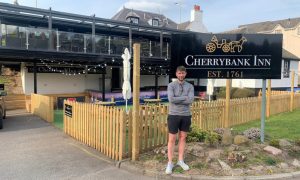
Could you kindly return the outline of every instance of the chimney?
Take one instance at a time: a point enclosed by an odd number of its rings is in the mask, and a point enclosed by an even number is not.
[[[202,23],[202,11],[200,10],[200,6],[198,5],[194,5],[194,8],[191,12],[191,22],[196,21],[201,21]]]
[[[208,32],[206,27],[204,26],[203,21],[203,11],[201,10],[199,5],[194,5],[194,7],[191,11],[191,17],[190,24],[187,28],[187,30],[193,31],[196,32],[200,32],[204,33]]]

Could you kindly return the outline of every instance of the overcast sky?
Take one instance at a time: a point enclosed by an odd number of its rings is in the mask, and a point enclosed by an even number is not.
[[[180,20],[180,7],[181,9],[181,22],[188,21],[190,18],[190,11],[193,7],[194,3],[200,5],[203,12],[203,18],[204,24],[210,32],[220,32],[236,28],[240,25],[258,22],[291,18],[300,17],[300,0],[219,0],[84,0],[18,0],[20,5],[35,7],[46,9],[52,8],[53,10],[79,14],[88,15],[96,14],[97,17],[106,18],[110,18],[119,10],[124,6],[130,8],[164,14],[166,16],[178,23]],[[0,0],[2,2],[11,3],[15,0]]]

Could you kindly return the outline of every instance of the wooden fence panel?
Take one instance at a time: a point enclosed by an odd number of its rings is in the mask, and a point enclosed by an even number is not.
[[[68,134],[74,138],[103,153],[112,159],[119,160],[129,156],[125,154],[125,147],[128,146],[128,141],[126,141],[126,123],[127,117],[125,112],[121,109],[113,107],[106,107],[94,104],[84,103],[65,101],[64,104],[72,105],[72,117],[67,117],[64,112],[64,132]]]
[[[300,108],[300,93],[295,93],[295,98],[294,103],[295,101],[295,107],[296,109]]]
[[[290,99],[290,94],[279,94],[281,95],[276,95],[272,96],[270,106],[270,114],[273,115],[278,114],[284,112],[288,112],[290,109],[290,103],[291,97]]]
[[[32,94],[31,97],[31,112],[35,115],[39,116],[40,117],[48,122],[53,122],[54,118],[54,113],[53,98],[48,96],[40,95],[36,94]]]
[[[27,109],[26,105],[26,101],[28,96],[27,96],[23,94],[8,94],[4,99],[6,107],[7,110],[24,109],[26,108]],[[31,98],[27,99],[30,100],[30,99]]]

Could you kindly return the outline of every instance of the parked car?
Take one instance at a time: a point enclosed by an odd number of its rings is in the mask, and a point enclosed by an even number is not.
[[[3,127],[3,119],[7,118],[6,117],[6,108],[4,99],[4,95],[5,96],[8,94],[4,91],[1,91],[0,94],[0,129],[4,128]]]

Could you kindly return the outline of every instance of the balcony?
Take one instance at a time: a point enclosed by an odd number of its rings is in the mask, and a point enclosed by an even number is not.
[[[55,51],[59,52],[78,53],[84,54],[85,53],[97,54],[114,55],[120,55],[123,53],[124,49],[130,46],[128,37],[115,36],[103,35],[95,35],[94,37],[90,34],[86,34],[69,32],[54,30],[49,30],[45,28],[36,28],[16,26],[12,25],[0,24],[0,40],[0,47],[12,49],[24,50]],[[132,39],[133,43],[141,43],[141,57],[155,57],[165,59],[170,57],[170,47],[169,42],[163,42],[163,47],[161,53],[160,42],[158,41],[153,41],[144,38]]]

